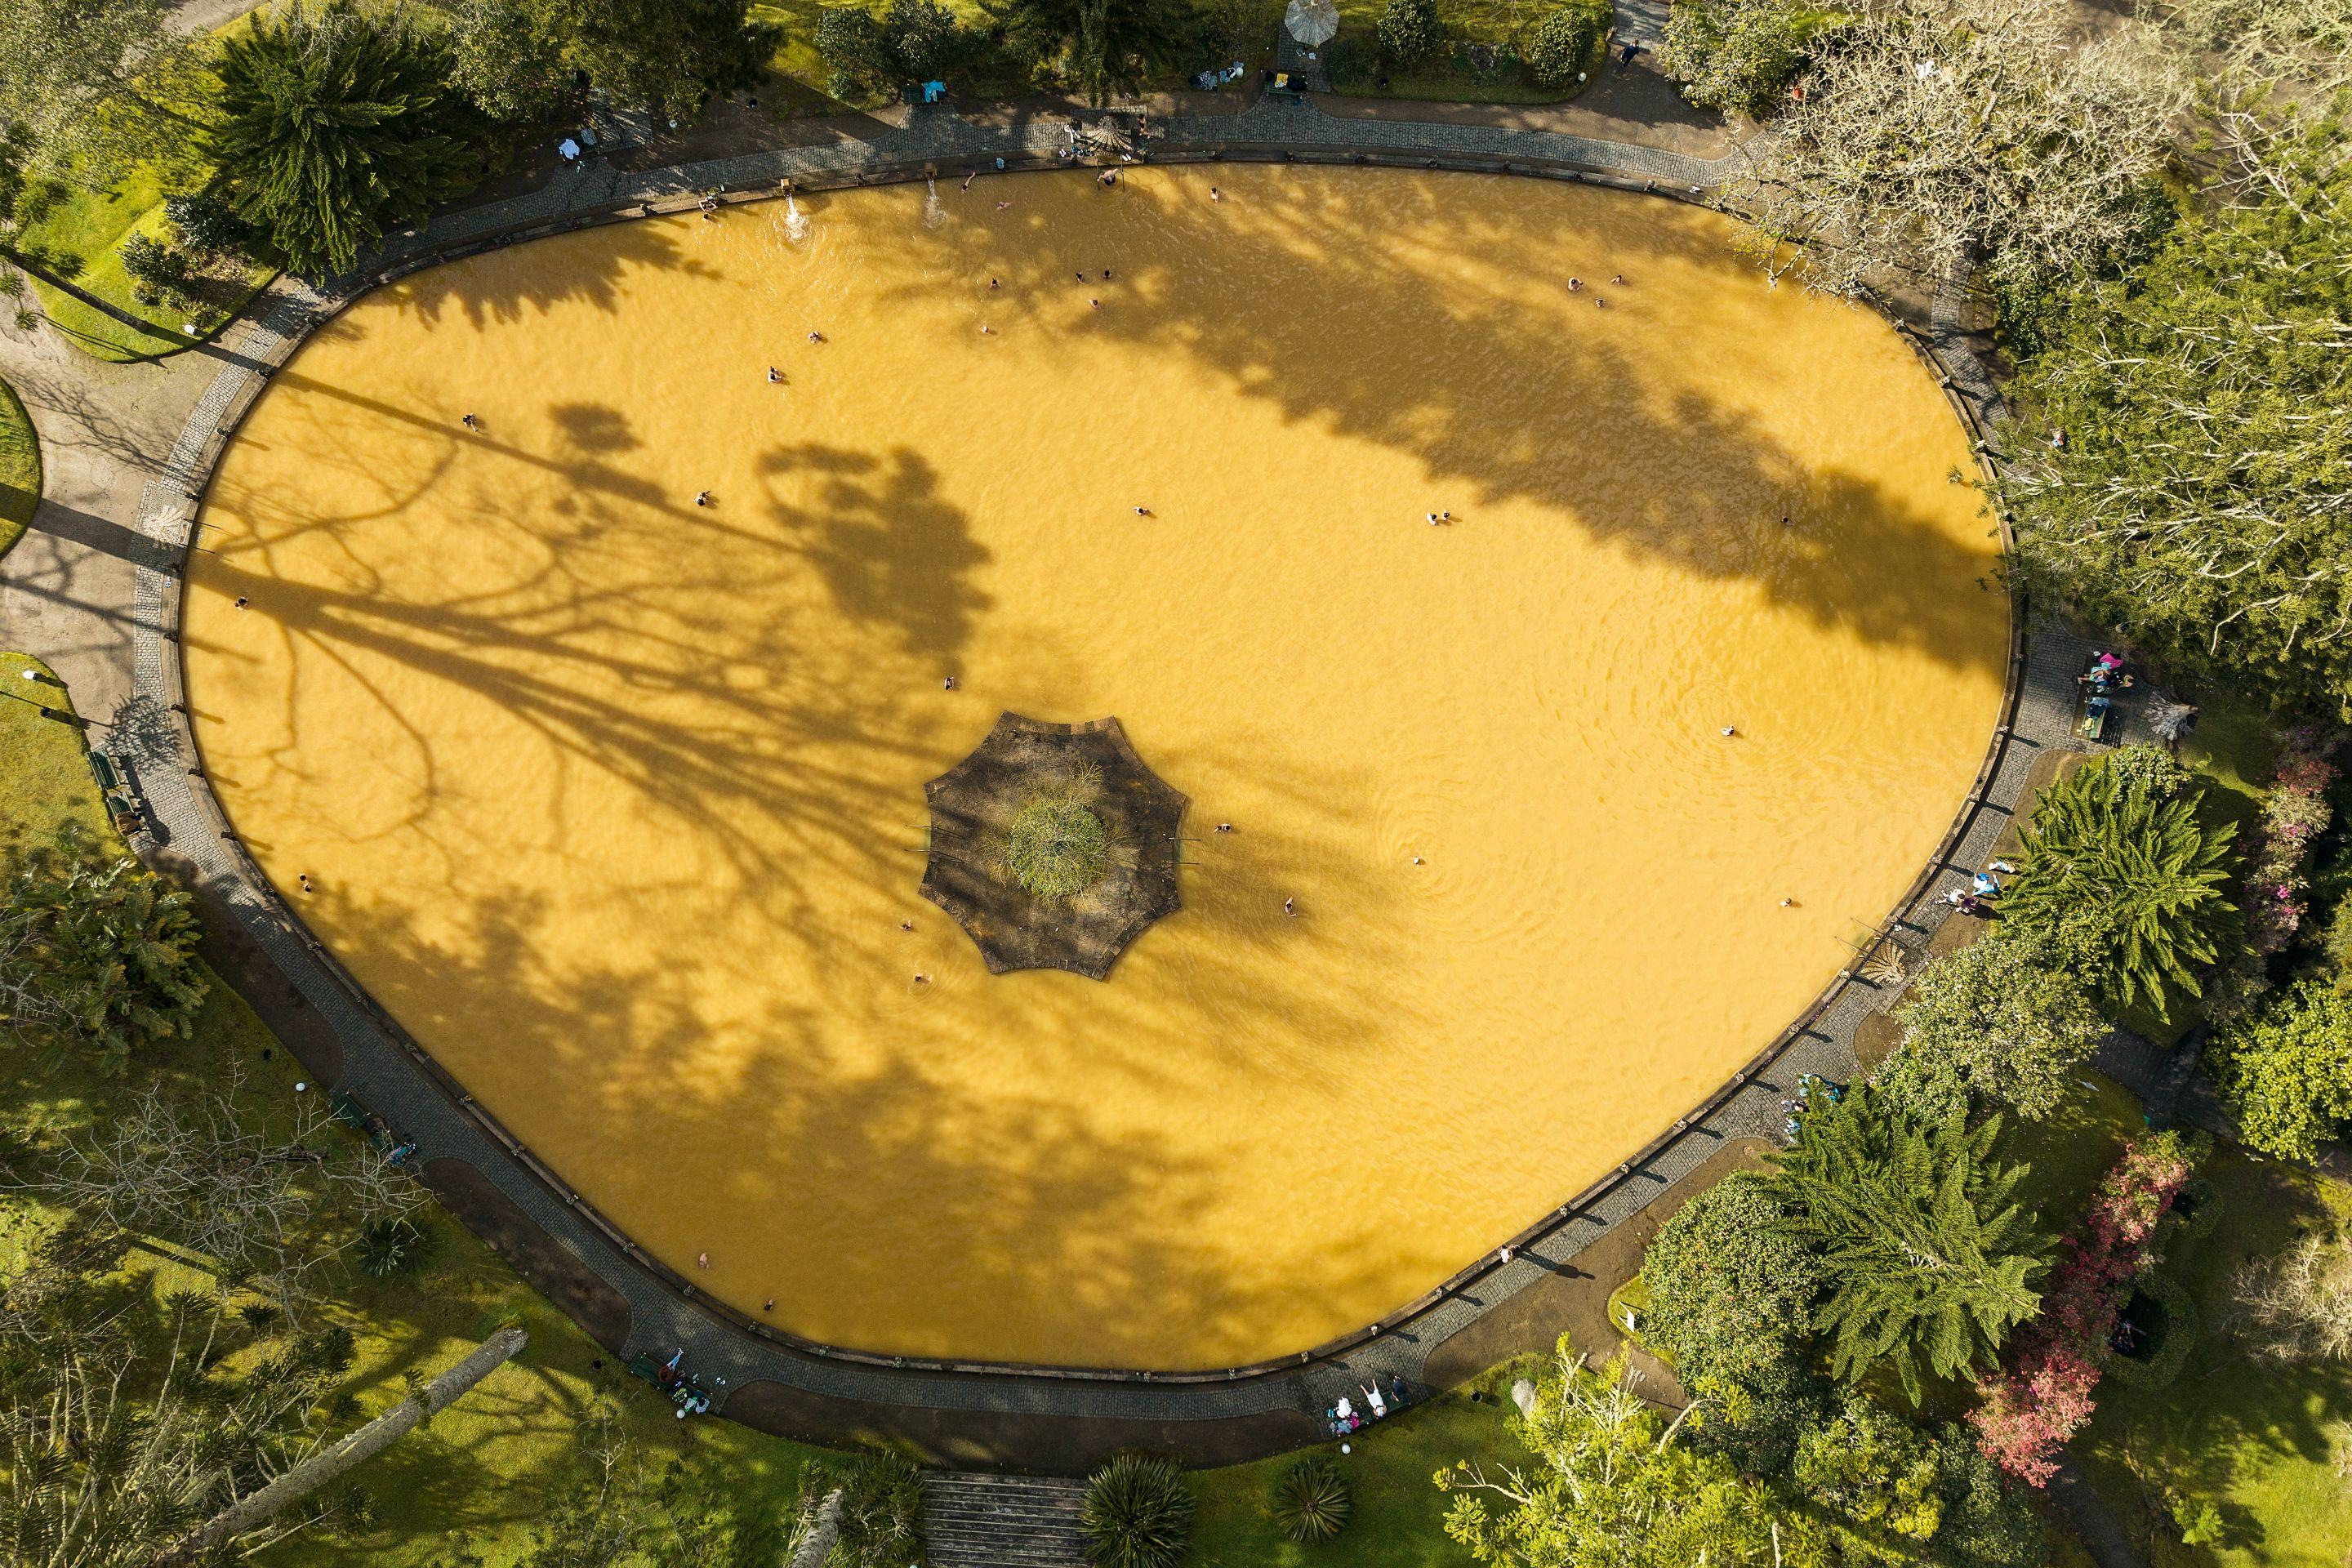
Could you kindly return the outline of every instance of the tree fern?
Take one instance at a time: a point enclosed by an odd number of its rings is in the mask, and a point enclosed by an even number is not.
[[[1990,1362],[2011,1327],[2033,1315],[2040,1300],[2032,1285],[2044,1264],[2050,1243],[2012,1199],[2026,1169],[1990,1159],[1998,1116],[1971,1130],[1960,1115],[1937,1123],[1916,1120],[1864,1088],[1808,1117],[1795,1146],[1781,1157],[1771,1183],[1788,1215],[1783,1225],[1818,1258],[1821,1289],[1813,1327],[1829,1336],[1832,1372],[1851,1384],[1881,1365],[1892,1371],[1916,1404],[1923,1367],[1949,1377]]]
[[[2023,868],[2000,906],[2003,919],[2018,933],[2046,933],[2057,942],[2073,967],[2112,1013],[2145,1001],[2167,1016],[2174,990],[2200,994],[2196,970],[2218,961],[2221,944],[2237,927],[2237,910],[2223,892],[2233,856],[2231,839],[2200,823],[2193,799],[2154,787],[2100,758],[2043,791],[2024,840]]]

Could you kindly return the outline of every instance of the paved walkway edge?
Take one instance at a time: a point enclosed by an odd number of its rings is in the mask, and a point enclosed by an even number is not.
[[[951,1447],[961,1422],[998,1431],[1058,1422],[1093,1436],[1042,1446],[1067,1468],[1141,1435],[1222,1462],[1311,1441],[1310,1413],[1373,1374],[1418,1379],[1431,1348],[1637,1213],[1730,1137],[1780,1135],[1783,1100],[1802,1073],[1853,1077],[1854,1026],[1891,998],[1864,963],[1888,945],[1916,953],[1948,910],[1938,899],[1980,864],[2022,792],[2032,752],[2068,742],[2082,643],[2054,626],[2025,636],[2022,604],[2014,605],[2007,689],[1987,758],[1945,841],[1879,931],[1799,1021],[1702,1104],[1610,1174],[1512,1239],[1510,1263],[1492,1256],[1374,1324],[1296,1358],[1211,1373],[1150,1373],[933,1362],[856,1352],[800,1341],[723,1307],[638,1248],[495,1121],[335,964],[242,850],[205,778],[183,702],[177,566],[171,563],[136,572],[132,696],[115,733],[138,765],[164,845],[247,931],[343,1043],[342,1089],[420,1144],[423,1158],[464,1160],[632,1307],[628,1352],[682,1346],[707,1378],[725,1378],[730,1411],[763,1425],[837,1438],[872,1430],[873,1417],[917,1411]],[[898,182],[971,169],[1054,168],[1064,134],[1058,122],[986,129],[935,112],[876,141],[782,151],[631,174],[599,166],[515,200],[465,211],[397,239],[355,274],[319,288],[281,281],[224,362],[140,504],[141,530],[183,559],[214,463],[267,381],[313,330],[372,288],[425,265],[592,224],[688,208],[713,189],[754,195]],[[1243,115],[1171,121],[1153,161],[1245,160],[1442,168],[1572,180],[1703,201],[1738,155],[1708,163],[1643,147],[1496,128],[1336,121],[1309,110],[1264,102]],[[1979,451],[1998,407],[1991,383],[1958,329],[1956,298],[1937,300],[1937,327],[1926,339],[1899,326],[1950,396]],[[758,1383],[780,1385],[756,1399],[740,1397]]]

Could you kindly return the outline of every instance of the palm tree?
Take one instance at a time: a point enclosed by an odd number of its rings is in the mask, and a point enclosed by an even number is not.
[[[2167,1016],[2173,989],[2200,994],[2194,970],[2216,961],[2221,944],[2235,928],[2238,910],[2223,893],[2232,857],[2231,839],[2199,822],[2194,798],[2145,786],[2100,758],[2043,790],[2024,838],[2021,871],[2000,902],[2002,920],[2018,934],[2048,934],[2109,1010],[2119,1013],[2143,998]]]
[[[1788,1216],[1783,1225],[1817,1257],[1822,1294],[1813,1326],[1831,1336],[1832,1372],[1851,1384],[1880,1365],[1893,1371],[1915,1405],[1920,1397],[1922,1366],[1948,1377],[1990,1362],[2011,1328],[2034,1315],[2041,1300],[2032,1282],[2044,1266],[2050,1244],[2011,1197],[2027,1170],[1990,1159],[2000,1119],[1969,1129],[1962,1113],[1937,1123],[1917,1120],[1864,1087],[1807,1117],[1795,1145],[1780,1158],[1770,1184]]]
[[[452,82],[453,52],[445,34],[420,29],[401,15],[363,11],[351,0],[329,0],[318,8],[259,14],[250,32],[226,41],[217,68],[221,121],[206,139],[230,205],[270,238],[298,273],[341,270],[389,226],[420,218],[433,203],[464,190],[472,156],[464,139],[472,112]]]

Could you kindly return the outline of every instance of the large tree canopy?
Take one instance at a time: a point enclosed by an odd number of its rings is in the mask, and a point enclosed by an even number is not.
[[[2275,999],[2263,1014],[2221,1034],[2212,1056],[2220,1083],[2250,1146],[2281,1157],[2307,1160],[2316,1158],[2321,1142],[2339,1135],[2352,1120],[2352,996],[2315,980]]]
[[[2061,339],[2029,367],[2017,388],[2032,429],[2010,484],[2021,564],[2033,584],[2179,667],[2331,705],[2352,717],[2352,152],[2338,121],[2314,125],[2242,205],[2192,214],[2173,230],[2147,266],[2122,281],[2084,287],[2066,312]]]
[[[422,217],[430,205],[464,190],[473,158],[463,138],[472,111],[451,80],[451,49],[445,34],[415,26],[400,15],[364,11],[350,0],[330,0],[324,6],[257,16],[250,31],[224,44],[219,65],[221,122],[208,142],[231,206],[268,237],[298,272],[341,270],[388,226]]]
[[[1994,934],[1930,963],[1916,979],[1895,1015],[1905,1031],[1901,1047],[1874,1079],[1883,1087],[1904,1084],[1912,1105],[1945,1113],[1966,1107],[1966,1094],[1972,1090],[2034,1120],[2049,1116],[2064,1101],[2079,1067],[2108,1031],[2082,981],[2066,967],[2061,949],[2045,936],[2014,934],[1997,927]]]
[[[2050,1246],[2012,1197],[2025,1169],[1991,1159],[1999,1116],[1970,1128],[1959,1115],[1934,1124],[1914,1118],[1864,1087],[1806,1118],[1796,1144],[1782,1156],[1769,1187],[1787,1213],[1786,1229],[1819,1257],[1822,1295],[1814,1323],[1830,1337],[1832,1371],[1851,1383],[1882,1366],[1893,1372],[1916,1403],[1924,1368],[1951,1377],[1989,1362],[2012,1327],[2032,1316],[2041,1300],[2033,1286]]]
[[[2200,994],[2198,968],[2215,962],[2239,915],[2224,892],[2233,858],[2232,834],[2201,822],[2193,798],[2174,793],[2133,770],[2126,752],[2095,759],[2042,790],[2025,832],[2022,868],[2000,904],[2007,938],[2049,940],[2074,973],[2116,1014],[2143,1002],[2167,1016],[2175,992]]]
[[[990,8],[1017,51],[1040,62],[1064,58],[1069,81],[1092,103],[1100,107],[1115,94],[1139,92],[1147,75],[1174,60],[1198,39],[1198,19],[1186,0],[1003,0]]]
[[[0,6],[0,132],[16,132],[29,147],[40,167],[100,184],[110,179],[133,161],[164,161],[203,132],[198,47],[166,26],[170,8],[163,0],[8,0]]]
[[[540,35],[562,51],[562,58],[625,106],[662,108],[679,120],[693,112],[710,91],[727,91],[752,79],[764,62],[769,42],[749,20],[747,0],[520,0]]]
[[[1808,95],[1780,117],[1777,134],[1748,144],[1754,163],[1738,195],[1753,209],[1778,268],[1794,266],[1801,250],[1805,279],[1814,287],[1851,293],[1882,272],[1910,273],[1936,280],[1980,266],[1995,282],[2096,272],[2147,229],[2148,185],[2168,162],[2185,90],[2181,76],[2145,28],[2124,22],[2084,44],[2068,0],[1888,0],[1811,43]]]

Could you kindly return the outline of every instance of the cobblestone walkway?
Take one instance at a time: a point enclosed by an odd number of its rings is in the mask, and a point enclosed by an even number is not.
[[[1856,968],[1769,1054],[1592,1192],[1570,1201],[1496,1258],[1347,1341],[1294,1363],[1222,1374],[1026,1373],[871,1357],[786,1342],[761,1324],[733,1321],[640,1253],[510,1140],[331,964],[247,861],[197,771],[181,712],[177,575],[170,562],[140,563],[134,575],[131,696],[114,733],[137,767],[165,845],[258,944],[342,1045],[342,1088],[421,1146],[422,1159],[461,1161],[629,1305],[627,1352],[683,1348],[708,1382],[723,1378],[730,1413],[779,1429],[845,1434],[886,1425],[924,1435],[953,1462],[1004,1461],[969,1436],[985,1430],[1042,1468],[1082,1468],[1092,1456],[1143,1440],[1225,1460],[1296,1446],[1317,1435],[1313,1414],[1375,1375],[1419,1384],[1430,1351],[1468,1323],[1572,1259],[1736,1136],[1779,1137],[1785,1099],[1802,1073],[1853,1077],[1854,1027],[1893,994]],[[787,178],[805,188],[921,177],[927,169],[1046,167],[1067,136],[1060,120],[982,128],[945,110],[925,110],[887,135],[629,174],[602,164],[565,174],[544,190],[437,217],[428,233],[402,236],[352,277],[321,288],[280,284],[233,342],[138,505],[138,530],[179,555],[211,466],[268,374],[319,322],[380,279],[459,252],[635,212],[685,205],[707,190],[772,193]],[[1160,159],[1223,157],[1486,168],[1703,197],[1732,163],[1547,132],[1328,117],[1313,108],[1265,100],[1238,116],[1174,118],[1154,149]],[[1885,931],[1909,967],[1948,910],[1937,900],[1988,858],[2039,752],[2068,742],[2082,643],[2055,627],[2036,627],[2012,672],[2013,714],[1996,740],[1984,778],[1938,859]],[[1941,300],[1929,353],[1972,425],[1990,428],[1998,413],[1990,384]]]

